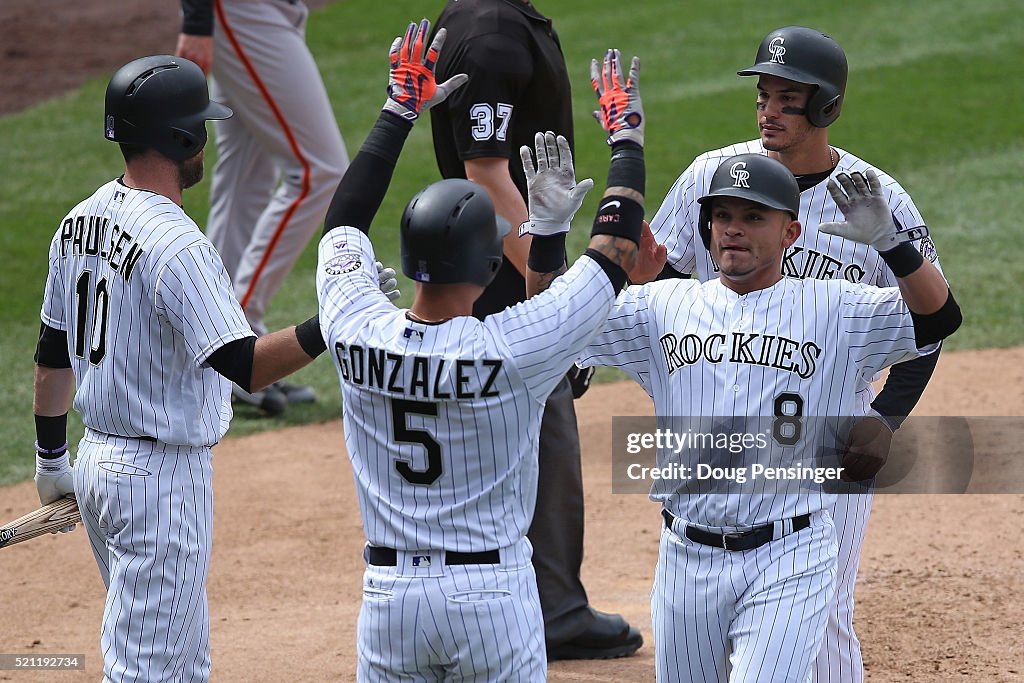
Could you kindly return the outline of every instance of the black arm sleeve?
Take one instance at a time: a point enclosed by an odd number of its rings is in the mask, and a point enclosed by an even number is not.
[[[934,353],[891,366],[883,389],[871,404],[873,408],[885,418],[891,429],[897,430],[919,401],[935,369],[940,351],[936,349]]]
[[[917,347],[922,348],[938,342],[947,337],[957,330],[962,322],[962,313],[950,290],[947,300],[939,310],[930,314],[918,314],[911,311]]]
[[[207,363],[217,372],[226,378],[232,381],[246,391],[250,391],[255,348],[257,336],[250,336],[241,339],[237,339],[225,344],[208,356]]]
[[[324,234],[338,226],[352,226],[368,235],[371,222],[382,202],[392,178],[393,172],[405,141],[412,128],[412,123],[389,112],[382,111],[374,127],[370,132],[339,184],[327,212],[324,227]]]
[[[214,23],[213,0],[181,0],[182,20],[181,33],[188,35],[207,36],[212,36]]]
[[[34,357],[35,363],[41,366],[52,368],[70,368],[71,365],[67,343],[67,333],[51,327],[41,322],[40,333]]]

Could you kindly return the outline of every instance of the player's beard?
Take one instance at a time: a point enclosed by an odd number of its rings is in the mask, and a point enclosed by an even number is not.
[[[178,164],[179,184],[182,190],[192,187],[201,181],[204,175],[204,152],[200,151],[197,155]]]

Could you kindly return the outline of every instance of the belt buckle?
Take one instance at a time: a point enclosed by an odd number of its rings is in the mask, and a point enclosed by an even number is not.
[[[741,539],[748,534],[745,532],[731,532],[727,533],[723,533],[721,536],[722,540],[722,548],[728,550],[729,550],[728,543],[727,539],[731,538],[735,540]]]

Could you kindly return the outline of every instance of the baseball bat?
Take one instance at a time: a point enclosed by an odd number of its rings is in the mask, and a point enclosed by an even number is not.
[[[38,509],[14,520],[0,528],[0,548],[16,544],[44,534],[56,531],[73,524],[81,522],[81,515],[74,497],[68,496]]]

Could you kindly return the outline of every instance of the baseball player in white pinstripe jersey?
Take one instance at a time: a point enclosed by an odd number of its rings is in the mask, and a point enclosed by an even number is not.
[[[700,154],[678,178],[651,223],[656,239],[668,248],[668,264],[661,277],[675,277],[690,273],[702,282],[719,277],[716,264],[698,237],[699,197],[704,195],[721,160],[742,153],[766,154],[780,160],[796,175],[801,192],[799,218],[803,227],[800,238],[784,254],[782,274],[794,278],[841,279],[884,287],[896,287],[896,278],[873,248],[818,231],[819,223],[841,219],[841,212],[827,190],[826,181],[842,173],[874,171],[882,184],[886,200],[897,224],[905,228],[920,228],[926,224],[910,196],[894,178],[846,150],[829,145],[827,127],[839,117],[847,78],[847,62],[843,49],[830,38],[810,28],[791,26],[774,30],[763,39],[753,65],[739,74],[758,77],[757,118],[760,138]],[[830,611],[826,636],[815,666],[815,680],[859,683],[864,677],[860,644],[853,630],[854,587],[872,496],[870,489],[865,493],[838,496],[832,510],[839,542],[838,589]],[[857,479],[871,479],[885,461],[893,432],[917,403],[935,367],[937,352],[892,367],[884,389],[876,398],[871,384],[865,383],[853,415],[869,415],[852,431],[847,464]],[[934,242],[927,236],[915,242],[923,255],[938,265]],[[633,281],[646,282],[655,273],[632,273]]]
[[[218,253],[181,207],[182,191],[201,180],[207,120],[231,116],[229,108],[210,100],[202,70],[186,59],[164,55],[137,59],[116,71],[106,90],[105,138],[120,143],[125,160],[125,175],[104,185],[65,216],[51,243],[36,363],[37,486],[42,504],[75,494],[107,592],[101,635],[105,681],[206,681],[210,671],[206,578],[210,559],[212,523],[211,448],[226,433],[231,417],[230,380],[256,390],[304,366],[325,349],[316,318],[257,339],[241,311]],[[73,469],[69,463],[65,421],[74,391],[74,407],[87,427]]]
[[[719,277],[704,283],[677,278],[629,288],[619,296],[605,328],[577,361],[582,365],[608,364],[626,370],[652,396],[658,417],[700,416],[728,426],[738,416],[763,416],[774,423],[765,444],[744,451],[751,463],[793,465],[819,460],[820,450],[830,446],[825,420],[805,418],[855,414],[863,384],[882,368],[931,350],[960,324],[960,313],[940,272],[909,243],[919,231],[898,231],[875,173],[840,174],[829,190],[847,221],[821,224],[819,230],[873,247],[897,275],[899,288],[877,288],[840,279],[823,280],[782,277],[783,254],[800,237],[800,194],[796,180],[782,163],[758,153],[727,158],[715,171],[707,191],[696,199],[702,206],[697,231],[719,267]],[[829,508],[835,495],[804,487],[808,482],[784,485],[755,482],[735,496],[686,475],[654,484],[651,498],[662,503],[665,521],[652,600],[657,676],[663,681],[807,681],[823,637],[827,609],[834,592],[837,550]],[[659,450],[658,465],[681,464],[698,470],[710,455],[706,449],[686,448],[679,455]]]
[[[368,543],[358,635],[358,676],[361,681],[427,680],[536,681],[547,678],[543,623],[527,532],[536,499],[539,431],[546,398],[605,318],[634,261],[642,223],[642,151],[638,144],[614,153],[606,194],[619,200],[596,219],[588,252],[541,294],[480,321],[472,316],[472,306],[500,266],[506,225],[498,220],[486,189],[469,181],[454,178],[429,185],[408,203],[399,228],[403,271],[418,284],[411,309],[396,309],[377,289],[368,227],[382,199],[402,145],[418,115],[466,80],[462,74],[436,86],[432,70],[446,33],[441,29],[428,49],[429,22],[425,20],[392,45],[389,100],[338,189],[327,216],[329,230],[320,243],[317,282],[323,331],[341,379],[346,439]],[[530,220],[521,229],[534,235],[528,265],[533,275],[550,274],[551,255],[564,267],[565,234],[592,181],[575,182],[567,139],[549,133],[536,135],[537,169],[526,150],[523,157],[530,188]]]

